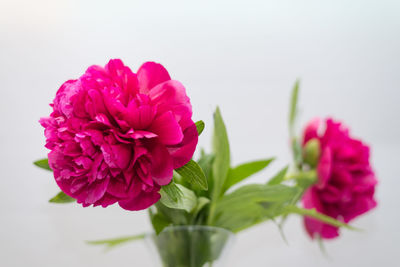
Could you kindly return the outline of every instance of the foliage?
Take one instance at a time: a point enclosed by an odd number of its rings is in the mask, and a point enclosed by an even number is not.
[[[52,170],[49,165],[48,163],[48,159],[46,157],[45,159],[41,159],[34,162],[32,163],[35,165],[40,168],[50,171],[52,171]]]
[[[236,233],[263,222],[270,220],[274,221],[281,220],[280,228],[288,215],[293,214],[312,217],[325,223],[338,227],[352,228],[346,224],[312,210],[307,210],[296,206],[306,189],[316,181],[316,174],[314,170],[302,169],[303,152],[298,139],[294,135],[294,127],[296,118],[299,83],[298,80],[293,88],[289,116],[289,129],[294,158],[294,166],[285,166],[279,172],[266,182],[262,184],[253,184],[248,182],[251,176],[263,170],[273,162],[274,158],[261,159],[244,163],[231,167],[231,152],[226,127],[219,108],[214,112],[214,128],[212,142],[212,152],[208,153],[202,150],[197,160],[191,160],[184,166],[175,170],[172,182],[160,189],[161,200],[148,209],[150,220],[156,234],[162,233],[164,229],[170,226],[191,225],[204,225],[221,227]],[[94,245],[105,245],[109,248],[131,241],[141,239],[145,235],[138,235],[112,239],[87,242]],[[74,202],[74,199],[61,192],[49,201],[55,203],[63,203]],[[44,169],[51,170],[46,159],[34,162],[34,164]],[[199,136],[205,127],[204,121],[198,121],[196,125]]]
[[[145,234],[139,234],[141,235],[128,236],[116,238],[101,240],[90,241],[86,241],[88,244],[93,245],[105,245],[107,249],[110,249],[123,244],[127,242],[132,241],[143,239],[145,236]]]
[[[60,204],[64,203],[68,203],[75,202],[75,199],[70,197],[71,196],[66,195],[64,192],[60,191],[57,195],[50,199],[49,202],[54,203]]]

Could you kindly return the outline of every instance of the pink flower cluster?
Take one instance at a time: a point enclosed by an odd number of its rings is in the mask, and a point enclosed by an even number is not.
[[[317,119],[308,124],[304,133],[303,145],[314,138],[319,140],[320,148],[321,152],[317,167],[318,182],[307,190],[302,200],[304,207],[309,209],[314,208],[319,212],[332,217],[343,221],[347,223],[356,217],[374,208],[377,204],[374,198],[374,193],[377,182],[376,178],[369,161],[370,153],[369,147],[359,140],[351,138],[348,130],[340,123],[335,122],[331,119],[326,119],[324,132],[320,134],[320,121]],[[305,218],[305,227],[312,238],[318,233],[322,238],[334,238],[339,235],[338,228],[323,223],[311,218]]]
[[[160,186],[170,183],[174,169],[181,167],[191,159],[197,144],[198,136],[195,125],[191,118],[192,114],[191,104],[181,83],[171,79],[167,71],[162,65],[151,62],[144,63],[135,74],[118,59],[112,60],[104,67],[92,65],[79,79],[66,81],[58,91],[52,105],[53,111],[49,116],[40,120],[41,125],[45,128],[46,147],[51,150],[48,155],[49,163],[54,172],[55,180],[63,192],[74,198],[85,207],[91,205],[104,207],[118,202],[121,207],[128,210],[139,210],[147,208],[159,200]]]

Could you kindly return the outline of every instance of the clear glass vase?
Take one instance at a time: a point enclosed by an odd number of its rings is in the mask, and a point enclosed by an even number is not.
[[[204,226],[174,226],[165,228],[159,235],[151,234],[146,237],[146,242],[152,251],[152,255],[158,254],[158,257],[152,257],[155,262],[154,267],[223,267],[224,260],[226,256],[226,252],[233,240],[233,233],[225,229],[216,227]]]

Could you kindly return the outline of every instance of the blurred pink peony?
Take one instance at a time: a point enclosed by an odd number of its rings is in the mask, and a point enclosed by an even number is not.
[[[377,204],[374,198],[374,193],[377,182],[376,178],[369,161],[370,153],[369,147],[358,140],[354,139],[349,136],[349,131],[340,123],[335,122],[331,119],[327,118],[324,133],[320,133],[320,121],[317,119],[308,124],[304,133],[303,145],[313,139],[319,140],[320,148],[320,155],[317,167],[318,178],[318,182],[307,190],[302,200],[304,207],[308,209],[314,208],[319,212],[347,223],[356,217],[374,208]],[[311,218],[305,218],[305,226],[310,236],[313,237],[317,234],[326,239],[334,238],[339,235],[338,228],[323,223]]]
[[[196,148],[198,137],[195,125],[191,118],[192,114],[191,104],[181,83],[170,79],[168,72],[162,65],[151,62],[144,63],[135,74],[118,59],[111,60],[104,68],[100,66],[92,66],[78,79],[65,82],[58,91],[52,105],[53,111],[49,117],[40,119],[41,126],[45,127],[46,147],[51,150],[48,156],[50,166],[53,170],[55,179],[62,191],[74,198],[85,207],[90,205],[106,207],[117,202],[123,208],[129,210],[139,210],[147,208],[158,201],[160,186],[168,184],[172,180],[173,170],[182,166],[190,160]]]

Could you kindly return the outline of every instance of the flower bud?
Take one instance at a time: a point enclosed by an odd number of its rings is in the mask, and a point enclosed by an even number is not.
[[[314,138],[308,141],[303,148],[303,158],[304,162],[311,166],[313,168],[317,166],[320,155],[320,143],[318,139]]]
[[[298,184],[299,185],[304,188],[307,188],[312,185],[316,183],[318,179],[317,171],[315,169],[311,170],[298,172],[295,178]]]

